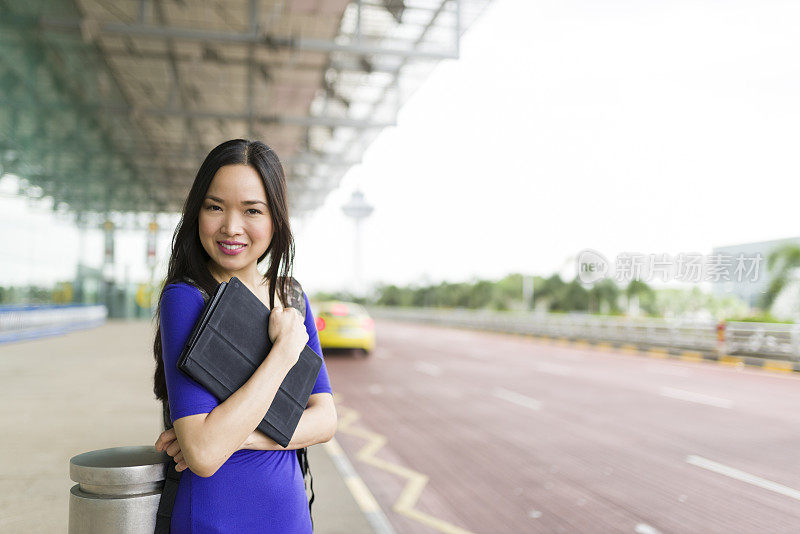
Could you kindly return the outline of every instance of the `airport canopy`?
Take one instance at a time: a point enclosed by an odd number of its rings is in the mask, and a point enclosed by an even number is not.
[[[217,143],[234,138],[259,139],[272,146],[286,169],[292,215],[301,215],[318,207],[383,128],[394,125],[399,108],[441,60],[458,57],[458,40],[491,0],[197,0],[128,0],[22,1],[0,0],[0,171],[21,177],[21,194],[31,198],[52,198],[53,210],[81,220],[90,215],[178,212],[203,158]]]

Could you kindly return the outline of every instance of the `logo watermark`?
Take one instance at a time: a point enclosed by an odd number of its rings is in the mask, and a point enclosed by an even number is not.
[[[634,280],[648,282],[657,280],[662,282],[675,281],[692,283],[729,281],[734,282],[754,282],[758,279],[760,267],[764,260],[762,253],[748,254],[718,254],[680,253],[674,256],[667,254],[645,254],[624,252],[617,255],[612,263],[598,251],[591,249],[584,249],[577,255],[576,266],[578,279],[584,284],[589,285],[605,278],[611,278],[619,282],[630,282]]]

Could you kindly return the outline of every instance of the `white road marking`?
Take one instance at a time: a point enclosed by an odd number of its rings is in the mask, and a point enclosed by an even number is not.
[[[563,365],[550,363],[538,363],[534,366],[537,371],[544,373],[556,375],[561,376],[568,376],[573,374],[573,370],[571,367]]]
[[[331,440],[322,444],[327,453],[342,477],[351,494],[371,525],[373,530],[377,534],[396,534],[394,529],[375,498],[364,482],[359,476],[336,439],[332,438]]]
[[[534,399],[513,391],[503,388],[495,388],[493,391],[493,395],[497,397],[534,410],[539,410],[541,407],[541,403]]]
[[[488,351],[479,349],[473,349],[469,350],[462,351],[464,355],[475,359],[484,361],[489,359],[489,355]]]
[[[583,355],[577,354],[573,352],[565,352],[556,356],[560,359],[574,361],[583,361],[586,359]]]
[[[651,364],[646,367],[647,372],[656,373],[677,376],[688,376],[690,373],[690,369],[686,367],[681,367],[670,365]]]
[[[634,532],[638,534],[660,534],[660,531],[651,526],[644,523],[640,523],[635,526]]]
[[[536,519],[540,518],[542,516],[542,512],[541,512],[537,510],[533,509],[528,512],[528,516],[531,518]]]
[[[679,389],[667,387],[662,387],[660,391],[660,395],[664,396],[697,403],[728,409],[732,407],[734,403],[731,400]]]
[[[464,398],[464,392],[459,390],[454,390],[439,388],[439,393],[444,396],[455,400],[459,400]]]
[[[800,490],[788,487],[736,469],[707,459],[696,455],[688,455],[686,461],[691,464],[750,484],[790,497],[800,501]]]
[[[431,376],[439,376],[443,373],[439,366],[430,363],[424,362],[417,362],[414,367],[418,371],[427,374]]]

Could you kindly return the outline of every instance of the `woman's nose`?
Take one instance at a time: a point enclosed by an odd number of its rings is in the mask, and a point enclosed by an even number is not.
[[[232,235],[236,235],[242,233],[243,229],[242,220],[241,216],[233,211],[228,211],[224,219],[223,224],[220,232],[225,233]]]

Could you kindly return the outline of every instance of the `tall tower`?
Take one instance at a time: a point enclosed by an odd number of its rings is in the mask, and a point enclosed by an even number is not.
[[[364,292],[364,282],[362,278],[361,257],[361,221],[370,215],[373,211],[374,207],[365,201],[363,193],[359,190],[355,190],[346,204],[342,206],[343,213],[354,220],[355,226],[354,266],[353,293],[358,296],[363,296]]]

